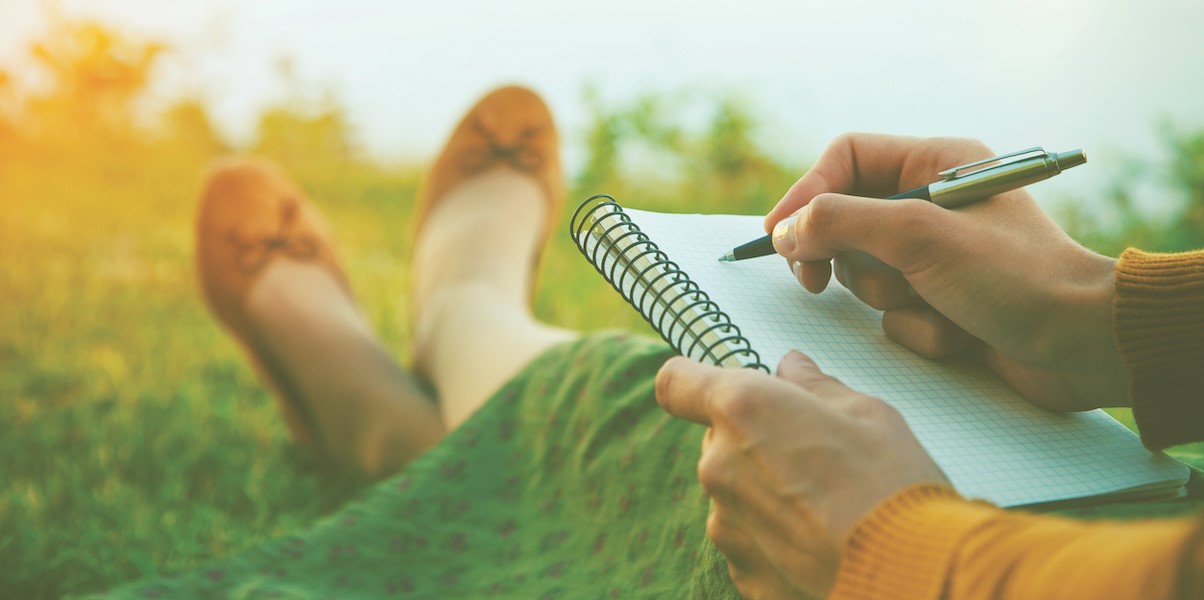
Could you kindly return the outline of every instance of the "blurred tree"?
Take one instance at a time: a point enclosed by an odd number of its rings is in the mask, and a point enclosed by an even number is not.
[[[13,137],[15,133],[14,118],[16,111],[16,94],[11,75],[6,71],[0,69],[0,150],[11,145]]]
[[[729,97],[701,97],[709,117],[702,127],[691,127],[681,121],[700,103],[698,94],[678,95],[651,94],[640,97],[625,105],[601,102],[596,91],[591,89],[585,94],[590,117],[586,138],[589,153],[576,184],[579,195],[608,191],[621,200],[634,194],[640,207],[718,212],[762,212],[768,209],[801,171],[772,157],[757,138],[758,124],[751,111],[740,100]]]
[[[174,150],[185,153],[205,157],[216,155],[229,150],[220,138],[203,103],[195,98],[184,98],[171,106],[162,114],[158,135],[163,143],[172,145]]]
[[[269,156],[293,168],[303,168],[320,164],[338,164],[352,161],[356,158],[352,141],[352,130],[343,108],[335,103],[315,111],[290,103],[268,108],[260,117],[256,141],[253,147],[255,153]]]
[[[286,93],[283,101],[265,110],[260,116],[256,141],[251,149],[256,153],[271,157],[291,169],[309,169],[345,165],[359,158],[354,142],[354,133],[345,109],[334,92],[327,90],[317,102],[307,98],[307,87],[297,75],[293,60],[288,56],[277,59],[275,72],[282,82]]]
[[[94,137],[108,142],[127,141],[133,138],[137,101],[146,89],[156,63],[166,48],[165,44],[124,36],[95,22],[77,22],[59,18],[52,20],[50,31],[31,46],[30,54],[49,76],[48,86],[29,99],[25,114],[41,136],[53,142],[76,141],[83,137]]]
[[[1184,196],[1182,208],[1173,220],[1174,226],[1170,233],[1177,249],[1191,249],[1204,247],[1204,131],[1199,130],[1182,133],[1176,133],[1167,127],[1164,134],[1172,150],[1172,159],[1169,171],[1169,181],[1175,189],[1181,190]]]
[[[1065,206],[1059,213],[1059,219],[1074,238],[1095,250],[1114,255],[1131,246],[1151,251],[1183,251],[1204,248],[1204,130],[1179,129],[1164,124],[1161,135],[1170,155],[1169,164],[1159,165],[1134,159],[1125,164],[1106,193],[1103,203],[1077,202]],[[1152,215],[1144,207],[1152,202],[1162,205],[1164,216]],[[1152,193],[1170,194],[1168,198],[1141,198]]]
[[[0,117],[7,121],[11,116],[11,114],[15,108],[14,103],[15,103],[12,76],[6,71],[0,68]]]
[[[791,168],[769,155],[764,144],[757,139],[759,129],[757,121],[745,104],[731,98],[719,100],[713,112],[694,176],[690,179],[718,192],[726,203],[744,204],[754,212],[764,211],[775,202],[794,179],[802,173],[801,169]],[[734,208],[715,207],[719,210],[734,210]]]
[[[629,135],[623,114],[605,106],[596,87],[590,86],[585,89],[584,99],[589,115],[589,123],[585,132],[585,140],[588,153],[585,162],[576,182],[576,188],[588,194],[606,191],[619,193],[607,187],[618,179],[620,147]]]
[[[728,180],[759,174],[767,169],[773,169],[773,161],[766,157],[754,138],[756,125],[754,119],[742,106],[732,99],[725,99],[719,103],[711,120],[709,133],[706,139],[705,162],[708,171],[716,172],[721,179]]]

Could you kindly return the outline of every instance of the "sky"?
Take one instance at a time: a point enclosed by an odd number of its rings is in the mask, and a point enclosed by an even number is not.
[[[336,3],[301,0],[0,0],[0,64],[11,63],[44,27],[47,6],[71,15],[95,17],[138,34],[164,38],[181,50],[165,67],[159,96],[201,92],[226,136],[236,143],[250,138],[257,113],[284,92],[274,67],[289,56],[300,81],[333,91],[347,107],[363,144],[382,159],[430,157],[473,99],[495,85],[511,82],[528,84],[544,94],[567,135],[569,163],[581,155],[585,87],[592,84],[604,98],[621,101],[651,90],[688,95],[734,94],[749,102],[764,125],[766,143],[783,157],[799,163],[813,160],[832,137],[848,131],[976,137],[1001,152],[1041,145],[1057,151],[1084,146],[1092,162],[1043,185],[1050,195],[1102,190],[1125,158],[1159,159],[1159,123],[1204,128],[1204,3],[1197,0],[1014,0],[1003,2],[860,0],[819,1],[743,0],[621,0],[574,2],[567,0],[344,0]]]

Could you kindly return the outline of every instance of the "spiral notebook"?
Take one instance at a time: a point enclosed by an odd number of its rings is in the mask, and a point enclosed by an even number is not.
[[[625,209],[608,196],[597,196],[580,205],[569,226],[576,245],[604,278],[681,354],[711,364],[769,370],[793,347],[806,352],[827,372],[853,388],[888,401],[902,413],[915,434],[961,493],[1005,506],[1051,507],[1082,503],[1163,498],[1181,495],[1190,470],[1164,455],[1145,450],[1136,435],[1101,410],[1067,414],[1048,412],[1027,402],[993,374],[977,364],[928,360],[894,344],[881,332],[881,314],[860,302],[834,280],[823,294],[812,295],[801,288],[781,258],[769,257],[723,264],[716,259],[733,247],[763,234],[761,216],[672,214]]]

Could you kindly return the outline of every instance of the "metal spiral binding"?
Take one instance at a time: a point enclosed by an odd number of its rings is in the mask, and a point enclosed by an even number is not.
[[[742,367],[770,371],[728,315],[674,262],[638,227],[610,195],[598,194],[589,198],[576,209],[570,222],[570,235],[579,250],[623,298],[636,309],[667,343],[682,355],[722,366],[733,362]]]

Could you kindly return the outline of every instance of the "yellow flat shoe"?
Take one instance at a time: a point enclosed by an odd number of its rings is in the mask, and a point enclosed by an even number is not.
[[[296,387],[254,333],[246,307],[246,297],[252,285],[269,264],[277,260],[294,260],[320,264],[352,298],[345,273],[337,261],[326,223],[297,187],[274,164],[256,159],[238,158],[225,160],[211,170],[201,196],[196,225],[196,262],[201,288],[208,304],[218,319],[238,340],[264,380],[273,388],[285,422],[294,441],[302,445],[321,448],[320,431],[311,410],[303,401]]]
[[[491,91],[473,106],[458,124],[425,179],[417,204],[417,226],[420,230],[434,205],[455,186],[464,180],[497,168],[507,168],[533,176],[542,188],[548,206],[543,232],[543,247],[557,223],[565,201],[564,183],[559,151],[559,137],[550,111],[540,97],[530,89],[517,86],[507,86]],[[537,264],[542,255],[542,250],[534,257]]]

